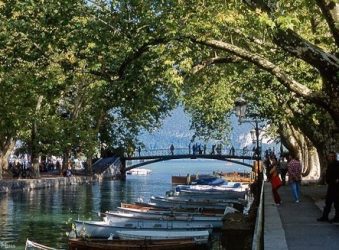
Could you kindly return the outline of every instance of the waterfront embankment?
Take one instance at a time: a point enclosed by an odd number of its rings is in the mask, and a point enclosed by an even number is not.
[[[76,176],[64,177],[54,176],[52,177],[45,177],[33,179],[6,179],[0,180],[0,193],[6,193],[20,191],[29,191],[34,189],[38,189],[54,187],[58,187],[72,185],[88,183],[100,180],[96,175],[95,177],[89,176]]]

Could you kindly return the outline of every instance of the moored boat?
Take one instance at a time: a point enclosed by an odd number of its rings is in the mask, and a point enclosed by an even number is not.
[[[124,207],[117,207],[117,211],[127,213],[145,215],[155,215],[164,216],[162,215],[171,216],[190,216],[197,217],[201,216],[211,218],[222,218],[223,214],[202,213],[189,211],[179,211],[167,209],[159,210],[149,209],[149,207],[132,208]]]
[[[133,204],[125,204],[121,203],[122,207],[126,206],[131,207],[129,206],[138,207],[142,207],[143,209],[156,210],[166,210],[180,212],[186,212],[201,213],[220,214],[224,214],[225,209],[223,207],[222,209],[218,208],[214,208],[194,207],[181,207],[173,205],[171,206],[160,206],[155,203],[149,202],[136,202]]]
[[[189,174],[186,176],[172,176],[171,179],[172,185],[176,185],[181,184],[187,185],[191,184],[192,181],[196,180],[196,176],[194,175],[189,175]]]
[[[208,249],[207,244],[201,244],[191,239],[181,239],[149,240],[126,240],[116,239],[112,240],[102,239],[82,239],[78,238],[76,239],[69,239],[68,244],[69,250],[131,250],[135,249],[162,250],[203,250]]]
[[[157,206],[170,207],[192,208],[204,208],[221,209],[226,210],[224,209],[228,206],[232,207],[233,205],[236,201],[231,201],[231,200],[223,202],[216,201],[212,200],[199,200],[191,199],[187,197],[187,199],[171,199],[171,197],[153,196],[150,198],[150,202],[156,204]]]
[[[26,241],[25,250],[58,250],[55,248],[49,247],[45,245],[43,245],[39,243],[32,241],[28,239],[26,239]],[[6,246],[3,248],[7,248]],[[12,247],[7,247],[10,248]]]
[[[207,244],[207,243],[209,239],[209,233],[207,230],[191,231],[154,231],[156,230],[142,231],[137,230],[133,231],[117,231],[118,236],[120,239],[131,240],[136,240],[134,239],[141,240],[149,239],[153,240],[170,239],[190,239],[198,243]]]
[[[251,183],[254,181],[253,174],[249,172],[228,172],[224,173],[220,172],[221,173],[216,173],[220,176],[228,181],[233,182],[248,183],[246,184]]]
[[[214,228],[221,228],[223,224],[222,222],[222,218],[220,217],[196,216],[192,216],[188,214],[184,215],[175,216],[167,215],[145,214],[138,214],[119,212],[107,211],[105,214],[107,219],[111,222],[118,223],[125,223],[136,222],[143,223],[143,225],[148,225],[146,224],[154,223],[154,224],[159,222],[164,223],[173,224],[174,227],[180,227],[190,225],[195,226],[204,225],[207,223]]]
[[[116,221],[111,220],[99,221],[86,221],[76,220],[74,221],[77,237],[82,236],[98,238],[107,238],[111,236],[116,237],[116,232],[120,230],[170,230],[208,230],[212,231],[213,227],[210,223],[206,222],[198,223],[193,223],[187,222],[181,223],[174,221],[152,221],[148,222],[144,220],[131,221],[127,219]]]
[[[131,175],[141,175],[143,176],[148,175],[152,173],[152,170],[148,169],[140,168],[134,168],[136,169],[132,169],[126,172],[126,174]]]
[[[200,177],[194,181],[191,182],[192,185],[205,185],[216,186],[221,185],[227,183],[224,179],[218,177],[212,176],[202,176],[204,177]]]
[[[248,185],[244,185],[240,183],[229,183],[226,185],[213,186],[209,185],[180,185],[176,186],[174,195],[179,196],[183,196],[192,198],[194,197],[198,197],[201,199],[244,199],[248,191]]]

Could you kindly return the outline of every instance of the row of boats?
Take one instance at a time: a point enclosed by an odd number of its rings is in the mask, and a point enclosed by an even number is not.
[[[200,184],[196,183],[191,185],[178,185],[164,196],[152,196],[149,202],[140,201],[133,203],[122,203],[113,211],[100,212],[101,220],[95,221],[75,220],[73,229],[69,234],[69,249],[73,250],[86,249],[176,249],[208,249],[210,236],[213,230],[217,230],[223,227],[223,218],[225,214],[231,213],[242,212],[247,203],[246,196],[248,192],[248,185],[230,182],[216,185]]]
[[[73,250],[88,250],[117,249],[121,250],[128,249],[151,249],[155,250],[178,249],[209,249],[212,230],[217,230],[223,227],[223,219],[226,214],[243,212],[248,203],[247,195],[249,192],[247,184],[232,182],[227,183],[215,177],[208,176],[195,180],[189,185],[178,185],[164,196],[152,196],[149,202],[140,201],[133,203],[122,203],[113,211],[100,212],[99,214],[103,219],[99,221],[93,221],[75,220],[73,226],[72,230],[69,234],[68,249]],[[57,250],[26,239],[26,250],[42,249]]]

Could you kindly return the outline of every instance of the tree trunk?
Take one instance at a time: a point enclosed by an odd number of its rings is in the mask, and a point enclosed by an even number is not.
[[[3,170],[1,169],[3,169],[2,165],[3,167],[3,160],[4,158],[0,150],[0,180],[3,179],[3,172],[2,174]]]
[[[92,162],[92,155],[88,155],[87,157],[86,164],[86,175],[91,176],[93,175]]]
[[[37,178],[40,177],[39,160],[39,153],[37,145],[36,136],[37,130],[36,125],[36,121],[33,121],[31,135],[31,157],[33,172],[33,177]]]
[[[31,156],[33,172],[33,177],[37,178],[40,177],[39,160],[39,154],[40,152],[38,144],[37,131],[38,131],[36,118],[33,118],[32,124],[31,137]],[[36,112],[37,115],[40,110],[43,99],[43,96],[39,96],[38,99],[35,112]]]
[[[60,175],[62,176],[69,166],[70,165],[70,161],[71,149],[69,148],[67,148],[64,153],[63,156],[63,161],[62,168],[60,170]]]
[[[321,176],[321,172],[322,167],[318,152],[318,151],[314,146],[309,139],[304,136],[301,132],[290,125],[282,125],[279,131],[281,135],[282,142],[287,149],[293,154],[298,157],[302,164],[303,167],[302,172],[304,181],[305,180],[319,181]]]
[[[8,159],[9,155],[13,152],[15,145],[16,141],[12,138],[8,138],[2,145],[1,149],[0,150],[0,179],[4,178],[3,177],[3,170],[7,171],[8,169]]]

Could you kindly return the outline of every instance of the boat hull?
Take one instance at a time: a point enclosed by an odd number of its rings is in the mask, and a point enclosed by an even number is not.
[[[143,231],[117,231],[117,233],[119,237],[119,239],[130,240],[158,240],[171,239],[175,240],[176,239],[178,240],[183,239],[190,239],[194,241],[195,242],[203,244],[207,244],[209,239],[209,233],[207,230],[191,231],[162,231],[147,230]]]
[[[161,206],[151,202],[147,203],[143,202],[135,202],[135,204],[136,206],[147,207],[154,210],[161,210],[178,211],[190,212],[199,213],[204,213],[217,214],[221,215],[224,214],[225,210],[224,208],[218,208],[212,207],[214,208],[196,207],[197,206],[190,207],[186,207],[174,205],[167,205]]]
[[[169,207],[190,208],[203,208],[220,209],[224,209],[228,206],[232,207],[234,202],[230,201],[231,202],[213,202],[212,200],[206,201],[197,201],[193,199],[188,199],[190,198],[180,200],[178,199],[171,199],[171,197],[154,197],[154,196],[150,198],[150,202],[155,204],[158,206]]]
[[[117,237],[117,231],[140,230],[166,230],[207,230],[212,231],[213,227],[210,223],[193,224],[188,222],[179,224],[174,221],[171,222],[169,221],[164,222],[158,221],[156,223],[152,222],[136,221],[126,221],[126,223],[122,222],[106,221],[82,221],[76,220],[74,222],[76,229],[76,235],[79,237],[105,238],[107,239],[109,236]]]
[[[179,212],[181,211],[166,210],[156,210],[144,208],[136,209],[138,208],[133,208],[117,207],[117,211],[124,213],[129,213],[137,215],[143,215],[141,216],[148,215],[156,215],[160,217],[160,218],[165,215],[166,216],[173,216],[177,217],[179,216],[199,218],[201,217],[203,218],[214,219],[218,220],[223,218],[223,215],[217,214],[211,214],[205,213],[207,214],[201,213],[193,213],[189,211],[185,212],[183,211]]]
[[[187,239],[177,240],[178,239],[172,240],[109,240],[105,239],[101,240],[97,239],[69,239],[68,246],[70,250],[131,250],[135,249],[162,250],[205,250],[209,249],[208,244],[200,244],[191,240]]]
[[[169,227],[182,228],[182,227],[186,228],[191,227],[202,227],[210,225],[214,228],[221,228],[223,224],[221,217],[217,218],[215,217],[210,218],[206,216],[173,216],[160,215],[146,214],[141,215],[139,214],[126,213],[116,212],[106,212],[105,214],[107,219],[112,223],[134,223],[139,225],[143,225],[143,227],[150,227],[159,223],[167,225]]]

